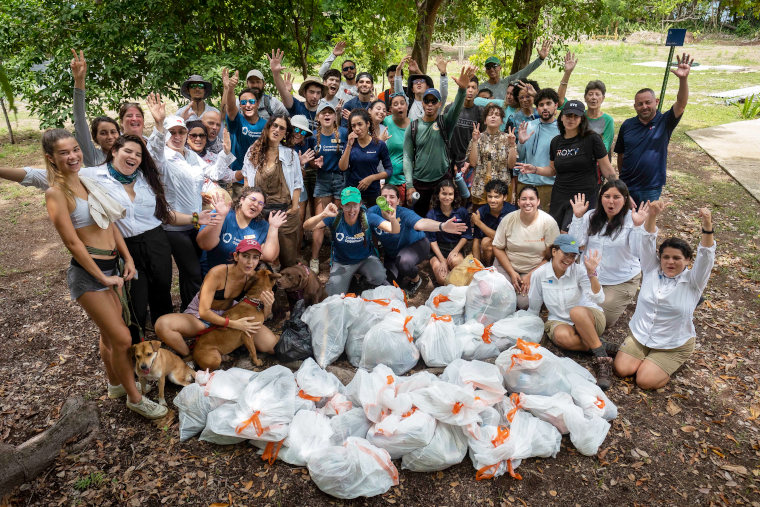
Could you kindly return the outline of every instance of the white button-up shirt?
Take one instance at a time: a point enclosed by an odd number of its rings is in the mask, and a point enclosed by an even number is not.
[[[594,294],[585,267],[576,263],[572,264],[560,278],[556,277],[551,261],[547,262],[535,270],[531,276],[529,295],[529,311],[536,315],[540,313],[542,303],[545,304],[549,313],[548,320],[560,321],[573,326],[569,313],[572,308],[580,306],[602,310],[598,305],[604,302],[604,291],[600,289],[598,293]]]
[[[201,194],[204,182],[206,178],[216,181],[224,179],[230,171],[228,167],[235,159],[234,155],[220,152],[214,164],[208,164],[192,150],[186,148],[184,156],[180,153],[166,146],[165,141],[165,134],[154,129],[148,141],[148,150],[155,161],[161,176],[165,191],[166,199],[173,211],[185,214],[200,213],[202,209],[202,198]],[[169,231],[187,230],[192,229],[193,225],[186,225],[178,226],[166,224],[164,228]]]
[[[589,236],[588,234],[591,216],[596,210],[589,210],[580,219],[574,215],[568,231],[570,235],[574,236],[581,247],[585,246],[584,258],[592,251],[598,251],[602,257],[598,269],[598,277],[600,284],[604,286],[621,284],[630,280],[642,271],[639,260],[639,248],[640,242],[638,235],[643,229],[635,227],[631,218],[632,212],[628,211],[621,229],[611,236],[605,235],[607,225],[605,224],[599,233]]]
[[[303,193],[303,179],[299,156],[297,152],[291,148],[279,145],[279,158],[287,185],[292,199],[295,190],[300,188]],[[251,161],[251,155],[252,145],[246,153],[242,169],[243,175],[246,179],[249,186],[255,186],[255,177],[259,168],[256,168]]]
[[[639,343],[653,349],[672,349],[677,348],[696,335],[693,319],[693,314],[703,291],[709,279],[715,258],[716,245],[709,247],[699,246],[692,269],[687,268],[673,279],[664,275],[661,269],[656,247],[657,232],[651,234],[642,229],[640,237],[641,264],[643,272],[642,283],[637,302],[635,312],[629,324],[630,331]]]

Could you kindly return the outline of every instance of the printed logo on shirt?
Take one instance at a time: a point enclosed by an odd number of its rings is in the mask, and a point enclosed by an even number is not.
[[[336,240],[339,241],[339,242],[344,240],[344,234],[342,233],[336,233]]]
[[[224,233],[222,236],[222,242],[226,244],[230,243],[231,239],[232,241],[232,237],[231,233]]]
[[[439,129],[437,122],[433,124],[431,128],[436,131],[440,130]]]
[[[250,128],[246,126],[243,126],[241,130],[242,134],[246,136],[251,138],[258,139],[261,135],[261,131],[258,131]]]
[[[470,128],[474,128],[474,126],[475,122],[473,120],[465,119],[461,118],[457,120],[457,127]]]
[[[558,149],[556,153],[557,158],[558,157],[564,157],[575,156],[579,154],[580,148],[568,148],[564,149]]]
[[[366,154],[375,154],[378,152],[376,151],[367,151]]]

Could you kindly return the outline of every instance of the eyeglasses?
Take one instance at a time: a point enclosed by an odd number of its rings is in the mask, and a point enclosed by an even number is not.
[[[305,130],[298,127],[293,127],[293,130],[295,134],[300,134],[304,136],[306,136],[310,133],[309,132]]]
[[[486,70],[487,69],[492,69],[497,67],[498,65],[494,63],[489,63],[485,65]]]
[[[271,126],[272,129],[283,131],[283,132],[287,130],[287,126],[284,126],[280,124],[274,123]]]
[[[439,101],[438,99],[434,97],[430,98],[426,97],[427,98],[423,99],[423,103],[429,105],[434,105],[439,103]]]
[[[242,106],[249,105],[247,104],[253,105],[256,103],[256,99],[251,99],[247,100],[245,99],[241,99],[240,101],[240,105]]]
[[[250,195],[244,199],[248,201],[252,204],[258,207],[264,207],[265,203],[264,202],[257,199],[251,195]]]
[[[199,138],[206,138],[207,136],[207,134],[203,133],[192,133],[188,135],[189,137],[194,139]]]
[[[356,69],[356,67],[352,65],[348,65],[350,66],[344,66],[342,69],[343,72],[354,70]]]
[[[203,83],[192,83],[188,85],[188,88],[193,89],[205,89],[205,84]]]
[[[426,83],[426,80],[424,79],[416,79],[414,80],[413,80],[412,84],[415,85]]]

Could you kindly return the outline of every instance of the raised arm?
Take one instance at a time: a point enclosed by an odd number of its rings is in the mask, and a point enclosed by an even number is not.
[[[442,98],[441,109],[442,111],[447,101],[448,93],[448,82],[447,67],[449,60],[439,55],[436,60],[436,67],[438,68],[440,75],[440,79],[439,90]]]
[[[232,76],[229,75],[229,71],[225,66],[222,70],[223,91],[222,104],[226,109],[226,115],[231,121],[235,120],[238,113],[238,108],[235,95],[235,90],[239,80],[239,71],[235,71]]]
[[[275,86],[280,94],[283,105],[288,109],[292,108],[294,99],[287,86],[281,74],[283,69],[282,61],[284,57],[284,52],[279,49],[275,50],[272,50],[271,55],[266,55],[270,63],[270,69],[272,73]]]
[[[164,152],[165,146],[165,131],[163,123],[166,115],[165,110],[165,105],[159,93],[150,93],[146,99],[146,103],[150,113],[154,121],[154,128],[148,140],[147,147],[149,152],[154,159],[160,172],[164,172],[165,160],[165,156]]]
[[[677,57],[678,65],[675,69],[671,69],[671,71],[679,80],[679,88],[676,101],[673,107],[673,111],[676,118],[680,118],[682,115],[688,102],[689,93],[688,82],[688,78],[693,60],[689,54],[684,53],[681,57]]]
[[[570,77],[577,63],[577,57],[569,51],[565,54],[564,67],[564,73],[557,91],[559,98],[558,105],[563,106]]]
[[[508,83],[517,80],[521,80],[526,78],[542,64],[548,55],[552,44],[548,39],[542,43],[542,47],[538,52],[539,57],[519,71],[505,78]]]
[[[75,137],[82,151],[85,166],[92,167],[102,163],[102,156],[99,156],[92,139],[90,132],[85,109],[85,84],[87,65],[82,50],[78,53],[72,49],[73,58],[70,65],[74,79],[73,104],[73,113],[74,119]]]
[[[324,75],[331,67],[336,58],[344,53],[346,45],[346,41],[339,41],[335,46],[333,50],[327,57],[321,66],[319,70],[319,76],[324,78]]]

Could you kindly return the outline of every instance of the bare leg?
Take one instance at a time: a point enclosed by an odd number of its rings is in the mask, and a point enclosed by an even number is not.
[[[270,329],[263,325],[253,336],[253,340],[257,351],[270,354],[274,354],[274,346],[278,343],[279,339]]]
[[[577,333],[587,349],[596,349],[602,345],[596,330],[593,314],[589,308],[579,306],[570,309],[570,319],[574,322]]]
[[[481,241],[478,237],[473,239],[472,254],[474,259],[481,260]]]
[[[620,351],[615,355],[613,366],[615,373],[620,377],[635,376],[643,361],[636,358],[624,352]]]
[[[556,327],[552,336],[552,341],[558,346],[563,349],[574,351],[587,351],[588,347],[584,343],[574,327],[567,324],[561,324]]]
[[[480,248],[481,260],[485,266],[489,266],[492,264],[494,257],[493,251],[492,242],[491,238],[485,237],[480,242]]]
[[[318,259],[320,250],[324,239],[324,228],[313,229],[312,237],[311,254],[311,259]],[[315,214],[320,214],[331,201],[332,197],[320,197],[317,202]]]
[[[193,315],[181,313],[179,314],[169,314],[161,316],[157,321],[155,327],[155,331],[158,337],[162,342],[175,351],[182,357],[189,355],[190,351],[185,341],[185,337],[191,337],[196,336],[202,331],[206,329],[205,324]]]
[[[670,378],[668,374],[653,362],[645,359],[641,364],[636,373],[636,383],[639,388],[650,390],[657,389],[666,385]]]
[[[107,344],[107,341],[101,333],[99,344],[99,348],[100,352],[104,365],[109,384],[115,386],[119,385],[119,380],[116,374],[111,366],[111,358],[112,352],[110,348]]]

